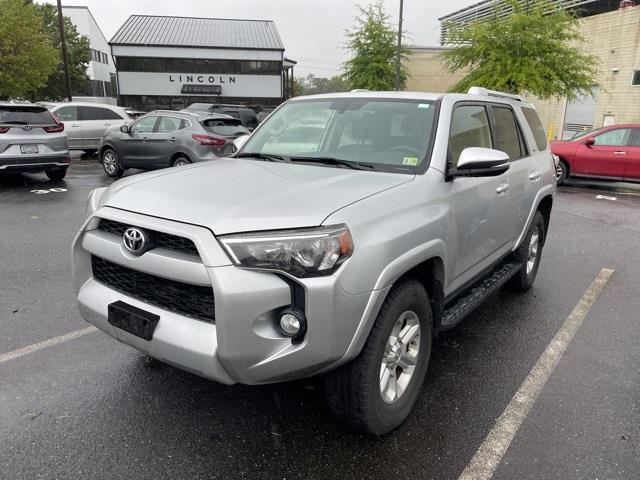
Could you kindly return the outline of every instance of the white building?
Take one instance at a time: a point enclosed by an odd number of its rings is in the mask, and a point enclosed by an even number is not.
[[[120,104],[143,110],[164,109],[181,109],[193,103],[230,103],[267,106],[276,105],[291,95],[293,62],[284,57],[284,46],[273,21],[137,15],[132,15],[119,29],[109,43],[117,66]]]
[[[64,16],[68,17],[76,27],[79,33],[89,38],[91,59],[87,71],[90,80],[82,91],[72,91],[73,99],[77,101],[90,101],[117,104],[117,85],[116,70],[108,42],[88,8],[84,6],[62,6]]]

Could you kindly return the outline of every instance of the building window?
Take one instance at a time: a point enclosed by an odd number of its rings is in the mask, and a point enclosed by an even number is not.
[[[275,61],[218,60],[202,59],[162,58],[128,57],[117,57],[117,69],[122,72],[148,72],[196,74],[200,73],[211,74],[235,74],[258,75],[280,75],[282,71],[281,62]]]
[[[97,62],[99,63],[108,64],[108,55],[103,52],[94,49],[90,49],[90,57],[91,61]]]
[[[632,85],[635,86],[640,86],[640,70],[634,70],[632,80]]]

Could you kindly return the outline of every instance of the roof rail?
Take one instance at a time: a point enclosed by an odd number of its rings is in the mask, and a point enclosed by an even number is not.
[[[369,90],[367,89],[353,89],[349,92],[353,93],[364,92],[369,92]]]
[[[491,96],[503,98],[507,98],[522,102],[523,100],[521,96],[487,89],[482,87],[474,87],[469,88],[468,93],[470,95],[476,95]]]
[[[178,114],[182,114],[194,116],[198,116],[199,115],[195,112],[185,111],[167,110],[163,109],[158,109],[148,113],[161,113]],[[201,112],[204,113],[206,112]]]

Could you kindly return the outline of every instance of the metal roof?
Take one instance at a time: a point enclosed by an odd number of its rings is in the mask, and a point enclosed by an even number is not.
[[[273,50],[285,50],[282,41],[273,21],[187,17],[138,15],[131,15],[119,29],[110,41],[110,45],[144,46],[185,47],[218,48]]]

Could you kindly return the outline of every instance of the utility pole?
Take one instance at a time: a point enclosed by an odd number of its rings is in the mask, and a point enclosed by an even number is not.
[[[61,49],[62,51],[64,70],[66,90],[68,101],[72,101],[72,97],[70,79],[69,75],[68,60],[67,50],[65,38],[64,27],[64,20],[62,11],[61,0],[57,0],[57,8]]]
[[[403,0],[400,0],[399,24],[398,33],[398,37],[396,57],[396,67],[395,86],[395,90],[399,92],[401,85],[400,79],[401,63],[401,58],[402,36],[403,10]]]

